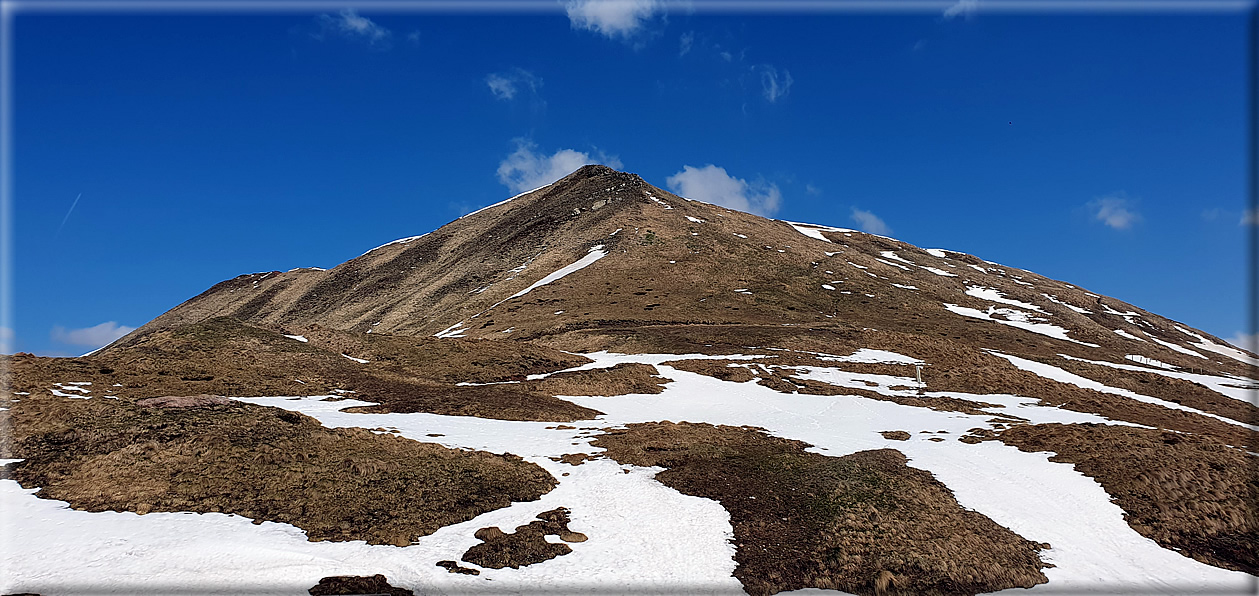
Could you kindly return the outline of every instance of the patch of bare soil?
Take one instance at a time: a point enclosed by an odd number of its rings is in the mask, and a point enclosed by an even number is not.
[[[391,586],[384,575],[378,574],[373,576],[334,576],[322,578],[317,585],[307,591],[313,596],[371,595],[380,596],[415,596],[412,590]]]
[[[584,396],[614,396],[632,394],[657,394],[664,391],[664,384],[671,380],[662,377],[654,366],[646,364],[623,363],[607,368],[556,373],[541,380],[530,382],[534,389],[550,396],[561,395]]]
[[[1169,431],[1096,424],[1044,424],[1013,427],[1002,432],[996,438],[1027,452],[1052,451],[1051,461],[1072,463],[1082,473],[1097,480],[1125,512],[1125,518],[1133,529],[1160,544],[1204,563],[1259,575],[1259,528],[1256,524],[1254,505],[1259,486],[1256,464],[1259,459],[1205,437]]]
[[[448,573],[453,573],[467,575],[471,575],[475,576],[480,574],[479,570],[474,569],[461,566],[456,562],[451,560],[443,560],[436,563],[437,566],[447,569]]]
[[[327,429],[311,418],[285,410],[235,402],[191,408],[142,407],[129,399],[73,399],[33,393],[16,402],[8,412],[12,443],[5,457],[26,458],[5,471],[26,488],[40,488],[39,497],[68,501],[76,509],[91,511],[175,512],[179,511],[231,513],[254,519],[288,523],[303,529],[311,540],[364,540],[372,544],[405,545],[446,525],[461,522],[516,501],[533,501],[553,488],[557,482],[541,468],[515,456],[458,450],[360,429]]]
[[[517,527],[515,532],[508,534],[495,527],[481,528],[474,535],[483,542],[470,548],[462,555],[462,560],[482,567],[498,569],[509,567],[514,569],[547,560],[570,553],[572,549],[566,544],[552,543],[545,540],[545,535],[555,535],[565,542],[582,542],[588,539],[586,535],[568,530],[569,510],[564,507],[538,514],[536,521]]]
[[[894,431],[881,431],[880,434],[885,438],[890,440],[907,441],[912,436],[907,431],[898,430]]]
[[[675,360],[662,363],[662,366],[668,366],[680,370],[706,375],[723,381],[739,383],[755,380],[758,376],[743,365],[743,361],[696,359],[689,359],[685,360]],[[737,363],[739,366],[730,366]]]
[[[424,412],[509,420],[559,421],[569,422],[592,419],[602,413],[532,389],[524,384],[501,384],[474,386],[457,386],[393,381],[381,382],[368,378],[355,384],[362,392],[354,394],[356,398],[378,402],[378,405],[346,408],[346,412],[371,413],[401,413]]]
[[[656,479],[686,494],[719,500],[730,513],[737,545],[735,574],[749,593],[759,595],[804,588],[836,589],[857,594],[971,594],[1046,583],[1038,551],[1047,546],[1028,541],[978,513],[960,508],[949,490],[927,472],[908,467],[904,455],[889,449],[867,451],[837,458],[806,452],[806,443],[771,436],[755,428],[664,422],[628,425],[625,430],[610,430],[593,442],[619,463],[667,468]]]
[[[500,341],[394,337],[311,328],[306,343],[292,339],[280,331],[253,326],[229,318],[218,318],[171,330],[158,331],[88,358],[40,358],[27,355],[10,357],[13,391],[41,392],[50,389],[53,383],[72,381],[91,382],[92,395],[114,394],[136,398],[211,394],[223,396],[298,396],[327,394],[339,391],[355,398],[379,403],[373,412],[423,412],[514,420],[565,421],[594,418],[599,412],[514,384],[458,387],[457,382],[493,382],[525,379],[525,375],[555,371],[589,362],[586,358],[523,343]],[[369,362],[361,364],[342,355],[355,355]]]

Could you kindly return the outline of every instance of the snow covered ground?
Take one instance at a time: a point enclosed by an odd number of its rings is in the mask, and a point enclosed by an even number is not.
[[[440,530],[406,547],[370,546],[362,542],[307,542],[302,531],[292,526],[221,514],[163,513],[88,513],[69,509],[65,503],[37,498],[11,480],[0,481],[0,510],[6,530],[0,555],[3,593],[30,591],[52,596],[88,587],[103,593],[167,592],[175,589],[264,587],[283,594],[303,594],[323,576],[385,574],[391,583],[425,593],[497,593],[519,591],[643,591],[739,594],[729,516],[717,502],[681,494],[652,479],[659,469],[627,466],[603,458],[572,466],[548,459],[570,453],[598,453],[589,440],[602,429],[630,423],[666,420],[759,426],[775,435],[810,442],[818,454],[840,456],[868,449],[895,448],[907,455],[910,465],[931,472],[953,491],[960,505],[981,513],[1030,540],[1052,544],[1041,556],[1056,566],[1043,570],[1051,582],[1032,591],[1077,593],[1099,588],[1136,593],[1247,593],[1254,584],[1252,576],[1205,565],[1161,547],[1132,530],[1102,487],[1067,464],[1049,462],[1050,453],[1027,453],[995,441],[969,445],[955,440],[973,427],[991,428],[990,417],[912,407],[863,397],[784,394],[751,382],[733,383],[660,365],[665,361],[701,356],[595,354],[579,369],[606,368],[626,361],[653,364],[670,381],[662,394],[565,398],[607,414],[563,430],[553,423],[508,421],[429,414],[360,414],[341,411],[365,401],[272,397],[240,400],[302,412],[330,427],[397,428],[402,436],[457,447],[516,454],[548,470],[561,484],[538,501],[516,504]],[[557,506],[571,509],[571,529],[589,536],[568,555],[519,569],[482,569],[479,576],[452,575],[434,564],[439,560],[456,560],[475,543],[474,530],[493,525],[508,531]],[[891,394],[915,393],[913,378],[843,372],[843,362],[920,362],[893,352],[866,350],[850,355],[827,355],[837,367],[784,367],[804,378]],[[1101,417],[1042,406],[1023,396],[926,392],[925,397],[956,397],[1004,405],[990,410],[1041,422],[1121,424]],[[909,441],[888,440],[879,432],[909,430]],[[749,362],[758,356],[711,356]]]

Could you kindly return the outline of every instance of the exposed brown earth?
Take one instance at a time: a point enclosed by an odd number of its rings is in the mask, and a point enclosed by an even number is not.
[[[479,575],[481,571],[461,566],[456,562],[451,560],[444,560],[436,562],[436,566],[444,568],[450,573],[453,573],[467,575]]]
[[[284,410],[241,403],[176,408],[139,406],[132,399],[72,399],[35,392],[13,404],[8,412],[12,442],[3,457],[26,458],[4,472],[27,488],[40,488],[40,497],[68,501],[73,508],[89,511],[175,512],[179,511],[231,513],[254,519],[288,523],[305,530],[311,540],[364,540],[373,544],[405,545],[440,528],[519,501],[534,500],[554,487],[557,481],[542,469],[515,456],[458,450],[358,429],[328,429],[304,415]]]
[[[1133,529],[1163,546],[1205,563],[1259,575],[1259,527],[1256,523],[1254,504],[1259,491],[1258,458],[1199,435],[1121,426],[1086,424],[1022,425],[1003,431],[995,438],[1028,452],[1053,451],[1052,461],[1072,463],[1082,473],[1097,480],[1125,512],[1125,518]]]
[[[334,576],[322,578],[318,585],[309,589],[308,593],[314,596],[370,595],[383,596],[414,596],[414,592],[410,590],[393,586],[389,584],[386,577],[380,574],[372,576]]]
[[[768,594],[809,587],[840,590],[858,594],[971,594],[1013,587],[1029,587],[1046,581],[1037,551],[1046,546],[1030,542],[975,512],[960,508],[949,490],[924,471],[908,467],[904,455],[889,449],[862,452],[838,458],[806,452],[806,443],[773,437],[753,428],[666,422],[628,425],[627,429],[609,431],[593,442],[619,463],[667,468],[656,479],[686,494],[718,500],[730,513],[737,547],[735,575],[750,594]]]
[[[608,368],[557,373],[538,381],[531,382],[532,388],[547,395],[598,396],[614,396],[632,394],[657,394],[664,391],[663,385],[670,380],[659,375],[655,367],[647,364],[624,363]]]
[[[86,358],[58,359],[19,356],[9,359],[12,391],[46,392],[54,383],[72,381],[91,382],[92,395],[100,396],[105,389],[132,398],[210,394],[225,396],[290,396],[325,395],[334,392],[377,403],[370,412],[423,412],[516,420],[570,421],[595,417],[600,412],[558,399],[539,390],[511,384],[458,387],[458,382],[496,382],[523,378],[529,374],[553,372],[589,362],[586,358],[544,347],[503,340],[472,340],[400,337],[307,329],[307,342],[293,340],[280,331],[262,328],[227,318],[218,318],[177,329],[160,331],[139,338],[134,342]],[[350,348],[368,363],[358,363],[342,355]]]
[[[482,528],[475,533],[475,537],[483,541],[464,553],[462,560],[482,567],[498,569],[506,567],[516,568],[542,562],[573,552],[567,544],[552,543],[545,540],[545,535],[555,535],[565,542],[582,542],[588,539],[586,535],[568,530],[569,512],[565,507],[538,514],[536,521],[517,527],[515,532],[508,534],[495,527]]]
[[[880,434],[885,438],[890,440],[907,441],[911,436],[909,432],[898,430],[896,431],[881,431]]]

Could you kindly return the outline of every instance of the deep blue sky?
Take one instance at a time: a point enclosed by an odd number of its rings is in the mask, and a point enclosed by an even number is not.
[[[469,211],[500,200],[570,164],[602,159],[662,187],[709,178],[733,177],[730,196],[705,198],[746,205],[774,217],[881,231],[919,246],[961,250],[1110,295],[1228,339],[1246,329],[1246,18],[1245,14],[886,14],[709,14],[668,9],[642,0],[646,11],[620,19],[601,8],[521,14],[392,13],[356,9],[262,14],[18,14],[13,22],[13,313],[10,349],[62,356],[92,350],[120,326],[136,327],[222,280],[247,272],[338,264],[388,240],[427,232]]]

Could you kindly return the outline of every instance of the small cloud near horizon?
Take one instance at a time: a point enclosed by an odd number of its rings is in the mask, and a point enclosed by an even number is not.
[[[1256,342],[1259,342],[1259,334],[1249,334],[1242,332],[1236,332],[1231,338],[1227,338],[1226,341],[1236,347],[1255,353],[1259,347]]]
[[[609,38],[627,41],[645,31],[648,22],[666,10],[665,2],[658,0],[574,0],[564,4],[571,26],[575,29],[589,30]]]
[[[684,56],[690,52],[693,46],[694,40],[694,31],[688,31],[680,36],[679,41],[679,57]]]
[[[943,11],[942,15],[944,19],[952,19],[958,16],[961,16],[968,19],[973,17],[978,10],[979,6],[979,0],[958,0],[957,2],[949,6]]]
[[[771,65],[763,65],[754,68],[760,79],[763,95],[769,103],[775,103],[787,95],[794,81],[789,71],[783,69],[780,76],[778,69]]]
[[[317,17],[320,27],[320,32],[311,35],[317,39],[323,40],[326,35],[330,34],[357,41],[366,42],[369,46],[379,49],[386,49],[390,47],[393,35],[392,31],[379,25],[370,19],[360,15],[352,7],[341,10],[337,15],[322,14]],[[418,43],[418,31],[412,34]]]
[[[15,337],[15,334],[12,328],[0,326],[0,354],[13,354],[13,349]]]
[[[860,209],[856,207],[852,207],[851,212],[851,219],[856,222],[861,230],[868,233],[886,236],[890,236],[893,230],[879,217],[870,211]]]
[[[1087,208],[1094,219],[1113,229],[1122,230],[1129,229],[1142,218],[1135,210],[1134,201],[1126,197],[1125,193],[1119,192],[1107,196],[1098,198],[1088,203]]]
[[[700,168],[685,165],[682,170],[666,179],[669,190],[680,196],[754,214],[765,216],[771,215],[777,211],[782,201],[781,190],[774,184],[761,181],[751,182],[729,175],[724,168],[709,164]]]
[[[484,79],[495,98],[508,101],[514,99],[519,92],[527,90],[531,95],[536,96],[543,82],[541,78],[529,71],[521,68],[515,67],[508,71],[490,74]]]
[[[50,332],[51,340],[64,344],[89,347],[94,349],[102,347],[133,331],[136,328],[118,324],[114,321],[109,321],[95,326],[75,329],[68,329],[62,326],[54,326]]]
[[[1247,226],[1254,226],[1259,225],[1259,209],[1252,207],[1244,210],[1238,225]]]
[[[554,182],[585,165],[594,164],[601,164],[617,169],[622,169],[622,162],[615,156],[609,156],[596,149],[595,155],[570,149],[560,149],[549,155],[538,152],[536,143],[526,139],[518,138],[513,141],[516,145],[516,150],[500,162],[497,172],[498,180],[512,192],[519,194]]]

